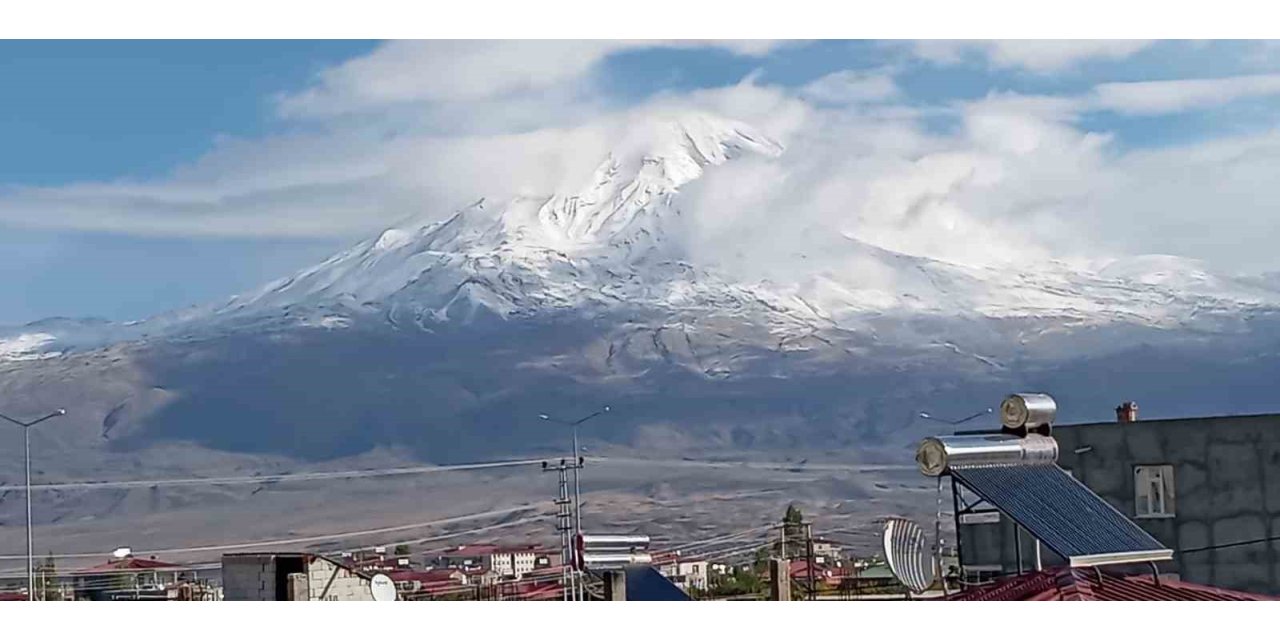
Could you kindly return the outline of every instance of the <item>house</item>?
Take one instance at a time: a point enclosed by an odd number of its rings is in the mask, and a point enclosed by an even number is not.
[[[1267,596],[1200,585],[1150,573],[1143,575],[1118,575],[1091,568],[1056,567],[1041,571],[1005,578],[991,585],[954,593],[942,599],[958,601],[1256,601],[1277,599]]]
[[[812,547],[816,562],[836,566],[842,565],[844,561],[844,554],[842,545],[838,542],[829,539],[818,537],[814,537],[812,541]]]
[[[518,579],[531,572],[552,566],[552,552],[533,545],[517,546],[504,546],[493,544],[461,545],[444,552],[431,559],[428,563],[433,567],[473,571],[478,568],[492,573],[499,579]]]
[[[387,574],[395,583],[401,598],[405,600],[417,600],[436,599],[462,593],[478,582],[472,581],[466,572],[454,569],[432,569],[427,571],[407,570],[393,571]]]
[[[813,583],[816,590],[832,589],[840,587],[842,583],[848,574],[848,569],[844,567],[826,566],[816,562],[816,558],[813,567]],[[810,575],[808,563],[803,560],[792,560],[789,565],[790,576],[793,584],[808,588]]]
[[[1255,593],[1280,595],[1280,555],[1271,541],[1280,515],[1280,414],[1139,420],[1136,404],[1126,403],[1117,408],[1117,421],[1055,426],[1051,434],[1059,448],[1059,465],[1174,553],[1172,563],[1161,563],[1162,572],[1200,584]],[[1019,556],[1027,570],[1035,553],[1034,542],[1023,532],[1021,549],[1016,549],[1014,526],[1001,513],[971,513],[960,517],[960,548],[967,582],[987,581],[1001,575],[1017,573]],[[1062,564],[1061,559],[1045,552],[1045,565]]]
[[[95,566],[71,572],[70,577],[61,584],[63,593],[70,591],[70,600],[175,600],[185,596],[189,598],[198,593],[212,597],[212,590],[207,583],[199,583],[198,571],[184,565],[161,561],[154,557],[144,558],[126,555]],[[185,584],[186,590],[178,589]]]
[[[371,585],[373,574],[362,571],[349,564],[317,554],[292,552],[288,553],[251,553],[225,554],[222,559],[222,578],[225,599],[241,601],[373,601]]]
[[[684,557],[677,553],[660,553],[653,556],[652,565],[660,574],[685,591],[692,589],[707,590],[710,585],[709,580],[710,562],[692,557]]]
[[[850,567],[850,571],[842,576],[840,587],[842,592],[854,595],[881,593],[901,593],[905,588],[886,564],[870,564],[862,563]]]
[[[413,568],[411,558],[389,554],[385,546],[379,546],[369,550],[350,552],[345,552],[340,556],[343,562],[368,573],[381,572],[401,571]]]

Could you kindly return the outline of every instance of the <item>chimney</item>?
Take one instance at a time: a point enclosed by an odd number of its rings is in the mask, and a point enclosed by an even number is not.
[[[1127,401],[1115,408],[1117,418],[1117,422],[1123,424],[1135,422],[1138,420],[1138,406],[1135,402]]]

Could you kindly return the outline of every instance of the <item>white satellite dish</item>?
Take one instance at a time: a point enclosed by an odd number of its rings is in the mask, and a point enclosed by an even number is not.
[[[370,582],[370,589],[372,597],[376,601],[393,601],[397,600],[397,592],[395,584],[390,577],[385,574],[379,573],[374,574]]]
[[[900,518],[890,518],[885,521],[883,529],[883,543],[885,554],[890,570],[899,581],[915,594],[923,593],[934,582],[935,570],[929,557],[926,538],[921,528],[912,521]]]
[[[132,555],[132,550],[128,547],[122,547],[115,549],[112,553],[113,558],[121,559],[126,558]]]

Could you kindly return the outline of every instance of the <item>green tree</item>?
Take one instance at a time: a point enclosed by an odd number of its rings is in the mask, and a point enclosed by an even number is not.
[[[409,556],[411,552],[409,546],[404,544],[400,544],[395,546],[393,550],[394,556],[399,557]]]

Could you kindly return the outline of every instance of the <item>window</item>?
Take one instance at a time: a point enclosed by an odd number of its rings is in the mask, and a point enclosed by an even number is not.
[[[1135,467],[1135,516],[1139,518],[1165,518],[1174,517],[1175,513],[1174,475],[1172,465],[1141,465]]]

